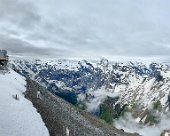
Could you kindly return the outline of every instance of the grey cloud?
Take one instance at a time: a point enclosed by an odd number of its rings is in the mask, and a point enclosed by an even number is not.
[[[63,52],[63,51],[63,50],[56,49],[50,48],[40,48],[25,41],[18,39],[7,37],[9,36],[0,35],[1,39],[0,37],[0,48],[8,50],[10,53],[20,55],[24,55],[28,56],[26,55],[43,56],[51,56],[55,54],[56,57],[62,55],[61,52]],[[64,51],[65,52],[66,52],[68,51]]]
[[[40,52],[35,52],[35,55],[39,55],[45,48],[49,50],[52,57],[58,54],[64,57],[74,57],[87,56],[96,57],[100,56],[114,58],[114,56],[139,57],[156,57],[165,56],[169,57],[170,47],[169,49],[170,41],[170,8],[169,10],[170,0],[157,0],[153,1],[143,0],[138,1],[134,0],[106,0],[108,1],[100,0],[68,0],[51,0],[47,2],[46,0],[19,0],[16,1],[12,0],[0,0],[0,15],[2,18],[3,26],[0,22],[0,34],[11,36],[15,36],[15,38],[28,43],[22,43],[22,48],[29,44],[29,48],[36,48],[40,49]],[[22,49],[23,53],[25,48]]]
[[[34,27],[39,23],[41,19],[40,15],[39,15],[37,10],[32,4],[27,1],[11,0],[0,0],[0,16],[2,20],[9,21],[7,22],[12,24],[10,25],[16,25],[19,29],[23,28],[25,29],[29,29]]]

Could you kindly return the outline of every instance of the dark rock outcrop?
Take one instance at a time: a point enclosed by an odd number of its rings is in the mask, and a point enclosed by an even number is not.
[[[137,134],[129,134],[115,128],[107,124],[103,121],[93,116],[86,112],[80,110],[75,107],[69,103],[51,93],[34,81],[27,79],[27,90],[25,95],[33,104],[37,110],[41,115],[48,129],[51,136],[65,136],[66,134],[66,128],[70,129],[71,136],[137,136]],[[40,91],[40,99],[37,99],[37,92]]]

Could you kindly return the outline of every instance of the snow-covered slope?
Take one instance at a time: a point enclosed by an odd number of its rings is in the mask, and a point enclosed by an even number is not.
[[[48,130],[45,126],[44,122],[42,120],[40,115],[33,106],[31,102],[26,99],[25,99],[23,94],[26,90],[26,83],[25,78],[22,77],[18,74],[12,70],[8,71],[10,72],[3,74],[0,70],[0,136],[49,136]],[[14,99],[16,94],[18,96],[18,100]]]

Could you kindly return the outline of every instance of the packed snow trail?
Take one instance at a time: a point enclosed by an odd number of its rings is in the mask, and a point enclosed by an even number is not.
[[[18,74],[11,70],[10,69],[10,73],[2,74],[0,70],[0,136],[49,136],[49,133],[43,121],[42,120],[40,115],[33,106],[31,102],[29,100],[25,99],[23,94],[26,90],[26,83],[25,78],[24,78]],[[17,93],[18,100],[14,99]]]

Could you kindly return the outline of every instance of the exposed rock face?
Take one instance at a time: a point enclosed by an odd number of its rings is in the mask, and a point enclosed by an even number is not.
[[[86,112],[77,109],[69,103],[51,93],[34,81],[33,81],[29,79],[27,81],[27,86],[26,97],[31,100],[33,104],[41,115],[46,125],[49,130],[51,136],[65,136],[66,134],[66,128],[70,129],[71,136],[138,136],[138,134],[129,134],[115,128],[107,124]],[[37,92],[40,91],[40,99],[37,98]]]

